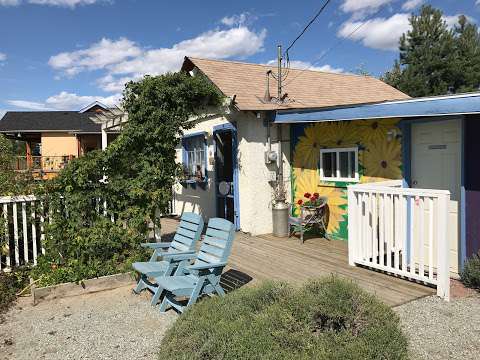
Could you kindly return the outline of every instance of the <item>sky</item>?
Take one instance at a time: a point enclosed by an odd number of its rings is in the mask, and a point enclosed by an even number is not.
[[[178,70],[185,56],[235,60],[257,63],[268,63],[275,60],[277,43],[287,47],[326,1],[248,0],[239,1],[195,0],[172,1],[150,0],[0,0],[0,118],[6,110],[78,110],[96,100],[111,106],[119,101],[125,82],[141,78],[145,74],[155,75]],[[480,0],[451,0],[435,1],[413,0],[331,0],[315,22],[289,52],[292,66],[334,72],[355,72],[362,69],[378,77],[391,67],[398,54],[398,40],[401,34],[409,29],[409,14],[418,11],[421,5],[427,3],[442,10],[448,25],[453,26],[459,14],[466,14],[472,23],[480,20]]]

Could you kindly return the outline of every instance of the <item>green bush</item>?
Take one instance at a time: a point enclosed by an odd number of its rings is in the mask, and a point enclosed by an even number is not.
[[[399,327],[399,319],[390,308],[362,290],[355,284],[334,277],[313,281],[298,289],[283,283],[268,282],[258,287],[240,289],[222,298],[216,297],[202,301],[185,312],[167,333],[161,344],[159,359],[337,359],[407,359],[407,341]]]
[[[464,267],[460,274],[462,282],[468,287],[480,289],[480,252],[479,254],[475,254],[465,262]]]
[[[16,298],[16,294],[24,288],[28,283],[28,270],[20,268],[15,271],[10,273],[0,272],[0,314],[6,312],[14,302]]]
[[[122,272],[131,271],[131,263],[137,261],[144,261],[148,259],[149,252],[138,245],[144,241],[144,235],[133,230],[119,226],[107,218],[98,217],[89,227],[75,227],[65,226],[63,230],[64,236],[50,237],[47,230],[46,243],[46,255],[39,257],[37,266],[31,269],[31,276],[38,281],[37,286],[45,286],[68,282],[79,282],[83,280]],[[61,222],[58,226],[69,224]],[[54,233],[58,234],[59,228]]]

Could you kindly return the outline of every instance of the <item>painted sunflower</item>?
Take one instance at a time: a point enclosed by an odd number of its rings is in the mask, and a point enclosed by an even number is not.
[[[366,144],[378,141],[386,141],[388,132],[393,129],[396,129],[398,135],[400,131],[397,126],[399,119],[375,119],[373,120],[363,120],[357,123],[358,128],[362,139],[362,143]]]
[[[324,196],[328,198],[329,218],[328,223],[327,232],[331,234],[339,232],[341,222],[345,221],[347,200],[345,194],[341,189],[331,186],[319,187],[319,178],[317,170],[307,169],[302,170],[300,169],[294,169],[295,187],[295,204],[298,199],[303,199],[305,193],[318,192],[320,196]]]
[[[353,146],[361,140],[356,127],[347,122],[322,122],[305,128],[303,136],[300,136],[294,152],[294,166],[298,168],[317,169],[319,161],[320,151],[321,148],[343,147]]]
[[[367,149],[364,154],[363,158],[364,174],[367,177],[371,177],[383,179],[402,179],[401,162],[401,143],[397,140],[393,140],[389,142],[385,140],[380,141],[375,141],[369,144]]]
[[[313,125],[305,128],[303,137],[301,135],[295,148],[294,161],[295,167],[303,168],[316,169],[318,166],[320,153],[320,149],[331,135],[325,132],[325,129],[322,123],[317,123]]]

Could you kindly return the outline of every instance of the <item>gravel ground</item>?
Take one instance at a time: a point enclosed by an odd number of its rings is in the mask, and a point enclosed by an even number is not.
[[[178,316],[172,311],[160,315],[158,308],[151,307],[146,293],[139,296],[131,294],[131,287],[124,287],[113,290],[44,302],[32,307],[30,298],[21,299],[14,308],[5,317],[5,321],[0,324],[0,359],[117,359],[155,359],[160,349],[160,341],[168,328]]]
[[[464,360],[471,359],[480,359],[480,295],[477,294],[473,296],[455,299],[450,302],[446,302],[437,297],[431,296],[402,305],[394,309],[400,317],[402,326],[410,341],[411,359],[460,359]]]

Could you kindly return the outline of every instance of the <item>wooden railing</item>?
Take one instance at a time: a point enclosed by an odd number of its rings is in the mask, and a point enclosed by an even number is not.
[[[75,156],[73,155],[63,155],[59,156],[17,156],[15,159],[14,168],[18,171],[24,171],[28,170],[37,171],[43,171],[47,172],[58,171],[64,168]]]
[[[448,231],[448,206],[450,198],[450,191],[406,188],[399,187],[399,183],[383,184],[379,183],[348,186],[348,233],[349,261],[350,265],[361,265],[436,286],[438,295],[447,300],[449,299],[449,245],[447,237]]]

